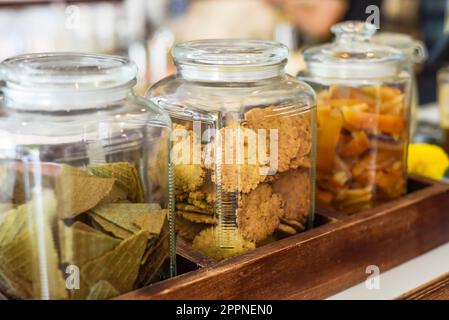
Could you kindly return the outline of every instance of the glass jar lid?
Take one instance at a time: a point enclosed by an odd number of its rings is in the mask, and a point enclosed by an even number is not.
[[[0,65],[0,80],[4,81],[3,91],[7,102],[12,100],[11,107],[22,109],[33,109],[45,107],[46,111],[65,109],[85,109],[109,101],[118,100],[126,96],[127,90],[134,86],[137,68],[133,62],[123,57],[104,55],[76,53],[38,53],[21,55],[4,60]]]
[[[304,55],[309,71],[312,76],[331,78],[356,79],[374,79],[392,77],[397,76],[401,70],[401,63],[405,58],[402,52],[391,47],[374,44],[371,40],[372,36],[376,33],[376,27],[372,24],[356,21],[349,21],[334,25],[331,30],[336,35],[335,42],[307,49]]]
[[[274,77],[280,73],[287,61],[288,53],[288,48],[282,44],[276,42],[255,40],[227,39],[215,39],[211,40],[200,40],[187,42],[176,45],[173,50],[173,58],[180,72],[185,78],[193,80],[216,81],[248,81]]]
[[[22,55],[7,59],[0,64],[1,78],[8,83],[16,84],[25,87],[33,88],[37,87],[42,88],[95,89],[101,89],[114,87],[123,85],[134,79],[138,70],[134,63],[123,57],[105,55],[74,53],[40,53],[38,54],[32,54]]]
[[[280,63],[287,59],[288,53],[288,48],[280,43],[267,41],[251,40],[227,39],[217,39],[215,40],[199,40],[182,43],[174,47],[173,54],[175,61],[181,63],[194,64],[232,66],[251,65],[267,65]]]
[[[404,53],[407,57],[412,63],[421,63],[427,58],[428,54],[425,44],[422,42],[414,39],[409,35],[400,33],[388,32],[382,32],[373,36],[372,41],[374,43],[381,45],[389,46],[393,48],[397,49]]]

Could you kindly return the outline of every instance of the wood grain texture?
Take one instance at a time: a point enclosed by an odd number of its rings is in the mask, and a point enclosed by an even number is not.
[[[400,199],[351,217],[344,216],[339,220],[336,213],[332,219],[336,222],[327,224],[298,235],[267,245],[247,254],[224,261],[212,266],[182,275],[174,279],[123,295],[118,299],[317,299],[324,298],[350,287],[366,279],[365,269],[369,265],[377,265],[383,272],[449,241],[449,185],[433,182],[420,178],[414,178],[412,182],[411,193]]]
[[[397,298],[397,300],[449,300],[449,273],[442,276],[409,292]]]

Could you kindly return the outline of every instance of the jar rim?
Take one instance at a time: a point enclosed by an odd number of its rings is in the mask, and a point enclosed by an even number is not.
[[[56,53],[41,53],[25,54],[12,57],[5,60],[0,64],[0,79],[4,81],[9,85],[32,89],[78,90],[103,89],[118,87],[126,85],[135,79],[137,72],[137,67],[134,62],[124,57],[117,56],[86,53],[68,52],[60,52]]]
[[[172,53],[174,61],[178,64],[185,64],[207,66],[240,67],[249,66],[247,67],[274,65],[285,63],[287,59],[289,50],[286,46],[278,42],[258,40],[230,39],[209,39],[207,40],[197,40],[185,42],[178,44],[173,48]]]

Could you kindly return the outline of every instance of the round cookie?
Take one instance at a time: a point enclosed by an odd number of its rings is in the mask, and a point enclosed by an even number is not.
[[[294,220],[302,222],[307,221],[307,217],[311,206],[310,200],[311,192],[310,176],[308,170],[301,170],[288,170],[290,171],[278,175],[276,180],[272,184],[273,191],[281,196],[284,202],[284,218],[290,220]]]
[[[217,227],[212,227],[204,230],[199,233],[194,239],[192,245],[193,248],[214,259],[219,261],[237,255],[244,253],[251,250],[255,250],[255,243],[250,241],[245,240],[240,234],[237,234],[235,238],[234,247],[232,248],[221,248],[218,243],[217,234]]]
[[[237,223],[244,238],[251,241],[257,242],[262,240],[273,233],[279,225],[280,219],[283,215],[283,204],[280,196],[273,193],[270,185],[266,184],[261,184],[254,190],[248,194],[243,196],[239,207],[236,211],[237,219]]]
[[[259,129],[266,129],[267,143],[268,147],[270,144],[270,129],[277,130],[278,138],[278,172],[283,172],[289,169],[291,160],[297,156],[301,143],[301,132],[297,125],[297,120],[298,116],[293,116],[281,108],[279,107],[270,107],[268,108],[254,108],[245,113],[245,119],[249,128],[257,131]]]

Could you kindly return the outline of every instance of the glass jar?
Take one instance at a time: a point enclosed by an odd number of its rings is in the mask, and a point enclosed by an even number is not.
[[[442,143],[447,153],[449,153],[449,66],[444,66],[438,70],[437,75],[437,92],[439,115],[439,122],[440,128],[442,132]]]
[[[336,36],[335,42],[306,50],[304,55],[308,70],[302,77],[308,81],[317,92],[318,107],[317,180],[317,200],[323,206],[346,213],[352,213],[370,208],[377,203],[400,197],[406,193],[407,175],[406,171],[410,104],[410,78],[404,54],[393,48],[373,44],[370,40],[376,30],[375,26],[367,23],[349,21],[332,26],[332,31]]]
[[[288,49],[280,44],[271,42],[240,40],[204,40],[178,44],[173,51],[173,57],[177,67],[177,74],[157,82],[146,94],[154,99],[168,110],[174,124],[173,137],[174,147],[171,155],[174,163],[176,215],[176,224],[179,238],[197,250],[213,259],[220,260],[239,254],[284,237],[302,232],[312,224],[314,211],[315,131],[316,102],[313,90],[306,84],[286,74],[284,68],[287,61]]]
[[[373,36],[373,42],[377,44],[391,47],[400,50],[406,57],[405,64],[411,78],[411,105],[410,128],[410,140],[413,140],[416,131],[417,121],[417,115],[419,103],[419,92],[415,72],[415,67],[426,60],[428,55],[426,47],[423,42],[413,39],[410,35],[398,33],[386,32],[382,32]]]
[[[167,114],[154,104],[133,94],[137,69],[134,63],[122,57],[71,53],[49,53],[18,56],[5,60],[0,66],[4,99],[0,108],[0,290],[7,297],[18,299],[107,299],[147,285],[174,274],[174,226],[172,209],[169,157],[171,122]]]

